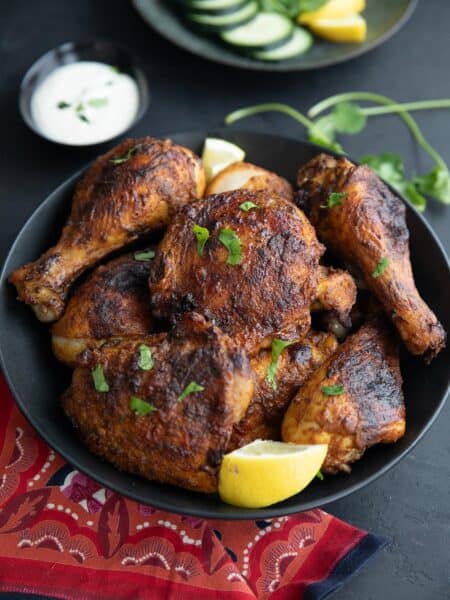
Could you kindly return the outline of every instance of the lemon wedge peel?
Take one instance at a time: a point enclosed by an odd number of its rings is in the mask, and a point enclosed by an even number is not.
[[[262,508],[284,500],[300,492],[312,481],[322,465],[327,453],[328,444],[302,445],[264,440],[257,440],[224,456],[219,475],[219,494],[222,500],[235,506],[250,508]]]
[[[329,0],[323,7],[315,11],[302,12],[297,19],[299,24],[308,25],[316,20],[325,19],[341,19],[352,16],[363,11],[365,8],[365,0]]]
[[[241,148],[234,144],[225,140],[217,138],[206,138],[204,144],[202,156],[202,160],[205,172],[207,182],[214,178],[217,174],[232,164],[238,162],[242,162],[245,158],[245,152]]]

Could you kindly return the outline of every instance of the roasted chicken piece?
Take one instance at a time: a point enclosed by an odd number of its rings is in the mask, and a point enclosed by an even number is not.
[[[397,344],[387,324],[380,319],[374,319],[361,327],[359,331],[347,338],[334,354],[323,363],[321,367],[308,378],[290,404],[282,424],[282,437],[284,441],[305,444],[327,443],[329,447],[325,461],[321,469],[324,473],[351,472],[350,464],[360,459],[366,449],[378,443],[396,442],[405,433],[405,412]]]
[[[57,358],[69,366],[75,366],[84,350],[100,345],[110,338],[129,338],[146,336],[152,332],[153,320],[150,309],[150,297],[148,287],[148,279],[152,261],[135,259],[148,256],[149,250],[126,255],[97,267],[81,286],[76,289],[67,304],[64,314],[52,327],[52,347]]]
[[[150,279],[151,299],[155,316],[176,318],[181,313],[192,310],[201,314],[216,324],[252,354],[256,354],[261,347],[269,345],[274,337],[296,340],[302,338],[310,328],[310,306],[316,295],[319,259],[324,247],[318,243],[314,230],[302,212],[291,203],[273,193],[238,190],[209,197],[184,207],[176,214],[159,246],[159,250]],[[257,206],[247,211],[241,208],[248,201]],[[195,230],[202,236],[202,242],[196,240]]]
[[[205,182],[203,168],[199,159],[190,150],[174,144],[169,140],[158,140],[148,137],[136,140],[128,139],[97,159],[77,184],[68,221],[58,242],[37,260],[18,269],[11,274],[9,279],[17,288],[19,299],[30,305],[41,321],[50,322],[59,318],[63,312],[68,290],[73,281],[85,270],[113,251],[136,239],[140,234],[160,228],[168,223],[175,209],[202,195]]]
[[[350,274],[346,271],[330,267],[320,266],[317,292],[317,296],[311,307],[312,311],[326,311],[334,313],[343,325],[351,325],[349,315],[356,301],[357,289],[354,280]]]
[[[205,196],[231,191],[238,189],[246,189],[252,191],[266,190],[270,192],[275,193],[289,201],[293,201],[293,189],[291,185],[287,180],[272,172],[252,164],[240,162],[231,165],[216,175],[208,185],[205,192]]]
[[[397,196],[393,194],[371,169],[366,166],[356,166],[345,158],[337,159],[322,153],[299,170],[297,181],[299,189],[297,195],[298,205],[305,210],[316,229],[320,240],[338,256],[356,267],[361,273],[369,290],[376,296],[393,322],[410,352],[416,355],[423,355],[430,361],[445,345],[445,332],[435,315],[421,298],[415,286],[410,260],[408,243],[409,235],[405,220],[405,206]],[[328,207],[330,194],[334,192],[345,194],[335,204]]]
[[[254,395],[244,416],[234,427],[229,446],[228,452],[258,439],[266,439],[277,440],[281,439],[281,423],[285,412],[290,401],[309,374],[319,367],[337,348],[337,342],[334,336],[326,333],[310,331],[302,341],[289,346],[283,351],[278,360],[276,375],[277,386],[275,390],[267,377],[269,367],[272,359],[270,350],[264,349],[250,361],[255,375],[255,384]]]
[[[248,360],[242,350],[227,336],[199,315],[191,314],[185,316],[165,340],[154,343],[152,337],[131,341],[111,342],[92,352],[89,367],[76,367],[71,385],[63,398],[64,410],[78,429],[88,448],[123,470],[141,475],[146,478],[172,484],[196,491],[211,492],[216,490],[218,469],[229,442],[233,426],[244,414],[253,393],[253,379]],[[101,365],[109,391],[98,392],[93,381],[92,369]],[[153,367],[145,370],[139,366],[142,343],[150,350]]]

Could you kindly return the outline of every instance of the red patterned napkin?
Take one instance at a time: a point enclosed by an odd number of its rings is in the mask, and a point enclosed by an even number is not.
[[[137,600],[142,599],[182,599],[279,600],[315,600],[323,598],[343,584],[371,556],[385,543],[384,539],[357,529],[317,509],[291,516],[258,521],[208,521],[164,512],[121,497],[75,470],[45,444],[20,413],[0,375],[0,591],[26,592],[76,600],[91,599]]]

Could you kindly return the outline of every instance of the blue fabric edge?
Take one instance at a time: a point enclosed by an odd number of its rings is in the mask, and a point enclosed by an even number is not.
[[[323,600],[342,587],[352,578],[360,572],[368,561],[380,550],[386,546],[391,540],[386,537],[368,533],[359,543],[338,562],[328,577],[322,581],[311,584],[305,589],[303,600]]]

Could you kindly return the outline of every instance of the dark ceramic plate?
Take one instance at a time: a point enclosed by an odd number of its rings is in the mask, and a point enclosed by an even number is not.
[[[277,63],[264,62],[248,58],[232,50],[228,45],[220,43],[217,37],[208,37],[193,30],[180,17],[169,0],[133,0],[134,6],[146,22],[161,35],[176,45],[202,57],[220,63],[241,68],[270,71],[299,71],[319,68],[339,63],[358,56],[378,46],[400,29],[414,11],[418,0],[366,0],[367,6],[364,14],[368,24],[367,40],[361,44],[334,44],[315,38],[312,48],[305,54],[289,60]]]
[[[6,260],[0,280],[0,360],[10,387],[22,411],[46,441],[76,467],[104,485],[138,501],[171,511],[213,518],[237,519],[270,517],[292,513],[323,505],[348,495],[371,482],[389,469],[410,451],[431,425],[444,403],[449,382],[449,350],[444,350],[429,367],[420,360],[405,355],[402,366],[407,407],[407,434],[396,444],[373,447],[354,467],[350,475],[329,476],[323,481],[316,480],[302,493],[274,506],[259,510],[246,510],[223,504],[216,495],[197,494],[173,487],[150,482],[135,476],[121,472],[92,454],[82,445],[60,406],[59,397],[69,383],[70,371],[59,364],[51,353],[48,328],[36,320],[30,309],[16,301],[14,288],[6,281],[6,275],[19,266],[39,256],[57,238],[69,210],[74,184],[81,173],[77,173],[51,194],[32,215],[19,234]],[[450,331],[450,267],[440,243],[422,217],[408,206],[407,216],[411,239],[412,259],[418,287],[447,330]],[[283,137],[226,130],[177,134],[172,139],[199,152],[206,135],[213,135],[226,138],[244,148],[250,161],[275,171],[294,182],[297,168],[321,151],[317,146]]]

